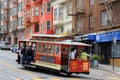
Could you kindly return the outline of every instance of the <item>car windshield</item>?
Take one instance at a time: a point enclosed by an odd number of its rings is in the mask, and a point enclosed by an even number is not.
[[[10,43],[5,43],[5,45],[10,45]]]

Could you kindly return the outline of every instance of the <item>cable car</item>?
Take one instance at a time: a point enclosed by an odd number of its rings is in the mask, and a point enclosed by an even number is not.
[[[73,73],[82,73],[89,74],[90,63],[89,59],[80,59],[81,52],[86,49],[90,49],[90,47],[91,45],[83,43],[77,42],[73,42],[73,39],[72,38],[67,36],[63,36],[59,37],[54,35],[55,36],[52,36],[52,40],[50,40],[51,37],[48,35],[43,37],[42,35],[42,38],[39,34],[39,36],[35,36],[35,35],[31,38],[33,39],[27,40],[20,40],[19,43],[19,48],[21,43],[22,44],[25,43],[23,44],[29,45],[29,44],[33,46],[34,45],[35,45],[34,60],[31,60],[30,64],[26,64],[22,66],[27,67],[32,67],[44,69],[46,70],[47,69],[51,71],[59,72],[60,73],[64,73],[68,75],[71,75]],[[70,57],[71,50],[73,47],[76,51],[75,56],[75,58],[71,60]],[[67,40],[70,39],[72,40]],[[89,51],[88,53],[90,53]]]

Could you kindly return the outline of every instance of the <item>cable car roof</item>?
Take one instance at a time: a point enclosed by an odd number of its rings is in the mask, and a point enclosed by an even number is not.
[[[63,42],[57,42],[63,44],[73,45],[80,46],[80,45],[83,46],[92,46],[92,45],[80,42],[66,41],[68,42],[65,41],[61,41]]]
[[[56,41],[54,42],[48,41],[44,41],[34,40],[26,39],[22,39],[19,41],[24,41],[37,42],[48,43],[61,44],[70,45],[83,46],[92,46],[92,45],[80,42],[75,42],[71,40],[67,40],[59,41],[60,42]]]
[[[51,37],[58,38],[63,37],[67,37],[67,35],[58,35],[46,34],[33,34],[30,36],[37,37]]]

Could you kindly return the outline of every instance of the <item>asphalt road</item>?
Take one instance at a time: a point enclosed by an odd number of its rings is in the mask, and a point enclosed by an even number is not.
[[[79,75],[73,74],[72,76],[68,77],[64,76],[66,75],[60,74],[59,74],[48,71],[37,69],[26,69],[20,65],[16,63],[16,56],[18,56],[14,53],[12,53],[9,51],[0,50],[0,80],[120,80],[120,77],[119,76],[112,73],[101,70],[99,70],[91,68],[90,71],[90,75],[80,74]]]

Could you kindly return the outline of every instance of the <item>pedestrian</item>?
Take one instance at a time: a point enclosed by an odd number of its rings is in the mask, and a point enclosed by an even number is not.
[[[26,48],[25,44],[24,44],[21,49],[21,56],[22,60],[21,58],[22,61],[22,65],[24,65],[26,61]]]
[[[26,64],[29,65],[30,65],[31,61],[32,61],[33,53],[32,49],[32,45],[30,45],[30,46],[26,48]]]

